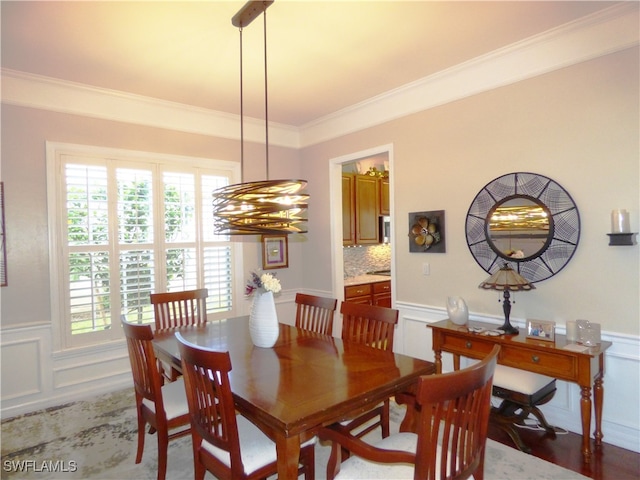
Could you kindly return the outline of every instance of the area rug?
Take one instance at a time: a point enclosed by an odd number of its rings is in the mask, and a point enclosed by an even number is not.
[[[157,443],[155,435],[147,435],[142,463],[135,465],[137,434],[133,390],[128,389],[106,395],[4,420],[1,425],[2,445],[2,479],[157,479]],[[583,480],[588,478],[581,475],[488,439],[485,463],[485,480]],[[187,436],[171,442],[169,446],[167,480],[193,479],[193,465],[191,439]],[[319,443],[316,447],[316,478],[324,480],[326,464],[330,448]],[[403,407],[392,403],[391,420],[391,432],[397,432],[400,421],[404,414]],[[377,431],[369,435],[380,435]],[[209,474],[204,478],[214,478]]]

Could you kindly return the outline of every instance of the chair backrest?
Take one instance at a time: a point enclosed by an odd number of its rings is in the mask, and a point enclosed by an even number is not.
[[[364,344],[376,348],[388,351],[392,351],[395,326],[398,321],[398,310],[390,308],[370,305],[347,302],[342,302],[341,306],[342,322],[342,340]]]
[[[500,348],[497,344],[484,359],[464,369],[444,374],[421,376],[418,382],[416,397],[419,412],[417,432],[418,440],[414,479],[464,479],[470,477],[478,467],[483,468],[491,399],[493,376]]]
[[[150,299],[151,303],[154,307],[154,311],[156,330],[206,323],[207,319],[206,310],[206,299],[208,296],[208,290],[204,288],[193,290],[150,294]]]
[[[157,362],[152,343],[154,336],[150,324],[131,324],[124,320],[121,320],[122,325],[126,339],[136,395],[140,401],[144,398],[148,399],[156,404],[156,413],[164,413],[164,407],[161,389],[162,385],[161,375],[157,367]]]
[[[244,471],[241,459],[240,445],[234,403],[229,380],[229,373],[232,368],[229,352],[214,351],[194,345],[186,341],[180,334],[176,333],[181,358],[186,392],[190,415],[194,449],[199,449],[203,439],[221,450],[229,452],[231,469],[231,478],[240,478]],[[216,462],[216,476],[230,477],[219,472],[229,472],[229,466],[211,458]]]
[[[327,335],[332,335],[334,315],[337,305],[337,299],[322,297],[300,293],[297,293],[295,301],[297,305],[295,326],[304,329]]]

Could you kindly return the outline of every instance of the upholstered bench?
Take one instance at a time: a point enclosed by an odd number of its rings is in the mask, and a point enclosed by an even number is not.
[[[543,414],[539,409],[538,406],[546,403],[552,399],[556,390],[556,382],[554,378],[502,365],[497,365],[494,375],[493,384],[493,396],[502,400],[499,406],[493,406],[491,410],[491,421],[505,431],[520,450],[527,453],[531,451],[522,440],[515,425],[525,425],[524,420],[532,414],[536,417],[541,427],[555,438],[555,428],[548,424]]]

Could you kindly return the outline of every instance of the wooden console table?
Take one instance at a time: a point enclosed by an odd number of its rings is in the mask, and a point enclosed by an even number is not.
[[[453,353],[454,369],[460,369],[460,356],[479,359],[488,354],[496,343],[501,345],[498,363],[512,367],[530,371],[578,384],[581,390],[581,397],[580,401],[583,439],[582,444],[582,454],[585,462],[591,462],[591,448],[589,432],[591,420],[592,396],[592,382],[593,384],[593,403],[595,415],[595,446],[601,446],[603,436],[601,428],[603,402],[604,352],[611,346],[611,342],[603,341],[597,346],[582,352],[565,349],[568,344],[564,335],[556,335],[554,342],[527,338],[523,330],[517,335],[488,336],[481,333],[473,333],[465,326],[456,325],[448,320],[426,325],[433,330],[433,349],[435,353],[436,374],[442,372],[442,351]],[[476,322],[471,322],[470,326],[490,330],[499,328],[495,325]]]

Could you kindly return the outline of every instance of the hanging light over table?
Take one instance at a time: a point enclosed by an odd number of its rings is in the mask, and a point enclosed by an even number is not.
[[[220,188],[213,192],[213,204],[214,226],[216,234],[242,235],[249,234],[276,234],[307,233],[307,218],[308,194],[303,192],[308,182],[296,179],[276,180],[269,180],[268,110],[267,87],[266,10],[274,0],[267,1],[250,1],[243,6],[232,19],[232,24],[240,29],[240,81],[241,113],[241,168],[243,177],[244,153],[242,58],[242,29],[262,13],[264,18],[264,40],[265,50],[264,54],[265,76],[265,118],[266,180],[240,183]]]

